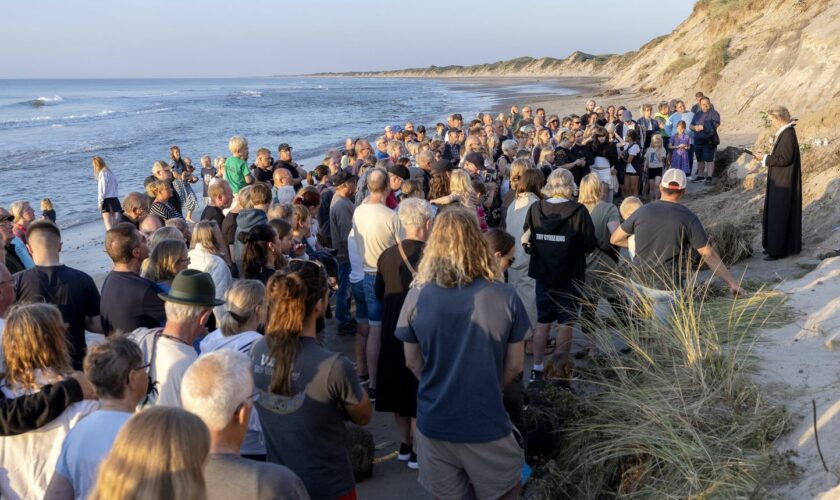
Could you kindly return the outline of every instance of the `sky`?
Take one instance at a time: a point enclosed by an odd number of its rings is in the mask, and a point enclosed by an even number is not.
[[[576,50],[596,54],[633,51],[656,36],[668,34],[692,12],[693,0],[416,0],[410,1],[348,0],[4,0],[0,22],[4,42],[0,43],[0,78],[98,78],[235,77],[302,74],[318,72],[383,70],[456,64],[465,65],[499,61],[522,56],[563,58]]]

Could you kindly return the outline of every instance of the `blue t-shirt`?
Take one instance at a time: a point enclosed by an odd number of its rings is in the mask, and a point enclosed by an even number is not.
[[[69,431],[63,443],[60,455],[56,464],[56,473],[68,480],[73,486],[75,497],[78,500],[86,499],[95,485],[99,466],[109,452],[118,432],[133,413],[105,410],[99,410],[84,418]]]
[[[401,341],[420,344],[424,366],[418,389],[417,426],[426,437],[458,443],[475,443],[488,442],[503,438],[512,432],[512,425],[503,405],[502,390],[505,356],[509,344],[523,341],[525,334],[531,325],[522,301],[510,285],[478,279],[467,287],[443,288],[431,283],[409,291],[400,314],[395,334]]]

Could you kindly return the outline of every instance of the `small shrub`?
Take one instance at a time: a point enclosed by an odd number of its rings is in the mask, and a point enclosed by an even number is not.
[[[683,53],[682,53],[672,62],[669,65],[664,71],[663,76],[670,79],[678,75],[688,68],[694,65],[698,62],[697,59],[690,57]]]

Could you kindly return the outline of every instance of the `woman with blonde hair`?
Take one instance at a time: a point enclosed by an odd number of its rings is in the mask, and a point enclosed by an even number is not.
[[[468,209],[475,211],[477,217],[482,231],[486,231],[488,228],[484,209],[480,203],[480,199],[473,187],[470,175],[464,169],[456,169],[450,173],[450,194],[447,196],[431,200],[431,203],[440,207],[456,204]]]
[[[66,338],[66,325],[57,306],[41,303],[14,306],[7,314],[2,339],[3,371],[0,389],[5,400],[38,393],[43,386],[58,383],[73,373],[69,348]],[[97,401],[85,400],[68,406],[61,415],[36,431],[5,437],[0,440],[0,490],[0,498],[43,498],[54,471],[61,449],[61,444],[69,431],[78,421],[98,408]]]
[[[96,178],[98,187],[98,207],[101,212],[106,231],[110,229],[116,222],[122,210],[118,197],[118,184],[116,176],[106,164],[103,158],[99,156],[94,156],[92,162],[94,177]]]
[[[13,202],[9,206],[9,212],[13,217],[13,235],[25,244],[27,243],[27,229],[36,218],[35,213],[29,202],[25,200],[18,200]]]
[[[288,274],[275,273],[268,281],[266,299],[268,311],[264,338],[257,340],[250,351],[255,387],[259,397],[255,404],[266,440],[267,461],[286,465],[301,478],[312,498],[355,498],[355,487],[347,440],[345,419],[360,425],[368,424],[372,412],[370,400],[361,385],[352,362],[343,355],[324,349],[317,340],[317,324],[329,306],[327,276],[322,265],[312,261],[293,260]],[[318,457],[316,468],[312,461],[314,456]]]
[[[593,222],[595,236],[597,240],[597,247],[586,258],[586,268],[585,281],[586,285],[582,291],[581,312],[583,320],[581,326],[584,334],[593,334],[591,328],[594,323],[598,300],[603,297],[609,300],[615,312],[619,313],[615,290],[610,284],[612,275],[616,272],[619,256],[618,249],[610,244],[610,238],[613,232],[619,227],[620,219],[618,210],[614,204],[606,202],[601,199],[601,181],[596,173],[590,173],[583,178],[581,182],[578,202],[585,206]],[[580,358],[588,354],[590,347],[575,356]]]
[[[150,208],[150,213],[158,216],[165,221],[174,218],[183,218],[181,214],[170,202],[173,197],[174,191],[170,182],[162,180],[154,180],[146,186],[146,192],[148,196],[154,200]]]
[[[218,224],[213,220],[204,220],[195,225],[193,229],[192,246],[188,253],[190,262],[188,268],[198,270],[210,274],[215,285],[216,299],[223,299],[233,281],[226,247]],[[219,325],[225,312],[225,304],[214,308],[215,320]]]
[[[258,330],[264,327],[266,316],[266,287],[261,281],[244,279],[235,281],[224,296],[225,310],[219,321],[219,328],[213,331],[201,340],[199,348],[201,355],[221,350],[234,350],[248,355],[254,343],[264,337]],[[242,456],[260,461],[266,461],[265,443],[257,412],[252,412],[247,432],[239,452]]]
[[[178,273],[189,267],[190,259],[186,245],[182,240],[167,239],[162,241],[155,246],[142,272],[142,277],[157,283],[164,293],[168,293],[172,281]]]
[[[100,466],[96,484],[89,498],[93,500],[136,499],[203,500],[207,497],[203,471],[210,449],[210,438],[208,429],[200,418],[178,407],[156,406],[144,410],[131,417],[117,435],[112,449]]]
[[[401,310],[395,334],[404,344],[406,363],[419,381],[417,397],[417,429],[415,440],[421,483],[428,492],[437,497],[465,496],[471,482],[477,498],[516,498],[519,490],[523,453],[514,436],[511,421],[503,405],[502,389],[520,375],[524,361],[523,338],[530,325],[523,304],[512,287],[504,283],[498,262],[479,228],[474,212],[457,206],[440,213],[437,217],[415,277]],[[447,415],[458,415],[457,419],[444,417],[439,411],[445,407]]]
[[[534,334],[534,364],[531,374],[531,382],[542,378],[545,349],[553,322],[558,322],[557,346],[560,352],[570,352],[572,343],[572,322],[576,319],[580,286],[585,281],[586,256],[598,247],[591,217],[584,206],[573,200],[576,189],[572,173],[565,169],[558,169],[552,172],[542,190],[545,199],[531,206],[525,218],[523,244],[527,244],[530,257],[528,273],[536,282],[537,323]]]

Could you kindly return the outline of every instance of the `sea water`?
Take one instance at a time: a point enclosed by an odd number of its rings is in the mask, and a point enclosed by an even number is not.
[[[468,121],[481,111],[495,110],[504,97],[574,93],[553,83],[515,80],[488,85],[480,82],[415,79],[296,78],[295,77],[241,79],[196,79],[0,80],[0,207],[20,198],[30,200],[37,212],[40,198],[50,198],[56,206],[59,224],[65,228],[99,219],[91,160],[94,155],[102,156],[119,180],[120,196],[141,189],[156,159],[169,161],[168,146],[177,144],[199,169],[201,155],[228,156],[227,141],[233,135],[244,135],[249,141],[251,162],[259,147],[268,147],[274,157],[279,143],[291,143],[295,159],[311,170],[328,149],[341,146],[347,137],[371,137],[381,133],[386,124],[404,125],[407,119],[426,126],[430,135],[436,122],[443,121],[448,114],[458,112]],[[201,184],[193,186],[200,197]]]

